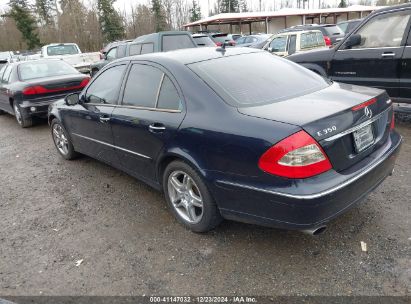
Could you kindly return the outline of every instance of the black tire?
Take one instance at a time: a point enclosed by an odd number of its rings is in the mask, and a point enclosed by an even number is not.
[[[33,125],[33,121],[32,117],[25,117],[22,112],[20,107],[17,102],[14,102],[13,105],[14,115],[18,124],[23,128],[27,128],[32,126]]]
[[[54,118],[51,124],[51,133],[53,141],[54,144],[58,152],[64,159],[69,160],[75,159],[78,155],[78,154],[74,149],[73,145],[68,134],[68,133],[58,119]],[[57,135],[56,131],[61,132],[61,134],[59,138]],[[61,136],[63,133],[64,137],[65,138],[61,137]],[[64,145],[63,143],[64,140]]]
[[[169,207],[176,218],[182,225],[194,232],[206,232],[214,228],[220,224],[222,220],[222,217],[219,210],[208,189],[201,176],[188,164],[182,161],[172,161],[166,168],[163,175],[163,188],[166,200]],[[192,206],[195,210],[195,216],[200,217],[195,221],[190,221],[189,216],[185,218],[182,214],[185,210],[186,214],[190,213],[187,208],[182,206],[178,209],[177,205],[182,205],[183,199],[178,200],[178,198],[174,204],[172,201],[173,194],[176,193],[174,186],[169,186],[169,179],[173,177],[177,178],[179,173],[185,173],[191,180],[191,192],[187,189],[185,193],[190,197],[185,202],[193,197],[187,193],[194,193],[194,196],[202,199],[202,207]],[[184,185],[182,181],[180,185]],[[201,216],[199,211],[201,208]]]

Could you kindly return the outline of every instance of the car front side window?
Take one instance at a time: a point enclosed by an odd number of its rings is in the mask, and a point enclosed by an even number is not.
[[[117,47],[112,49],[107,53],[106,58],[108,60],[112,60],[116,59],[117,49]]]
[[[125,72],[126,66],[125,64],[112,67],[106,70],[99,75],[91,84],[88,88],[85,97],[85,103],[104,104],[117,104],[118,96],[120,89],[124,72]]]
[[[351,47],[354,49],[369,48],[394,47],[400,47],[410,18],[410,11],[404,11],[388,14],[383,14],[370,19],[367,24],[366,24],[355,33],[361,35],[361,42],[359,45]]]

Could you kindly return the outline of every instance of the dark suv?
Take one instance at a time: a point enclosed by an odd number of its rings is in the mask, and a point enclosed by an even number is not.
[[[392,6],[376,11],[369,15],[354,31],[348,34],[335,48],[296,54],[286,58],[300,64],[317,73],[336,81],[357,85],[368,86],[385,89],[395,102],[402,102],[411,103],[411,37],[410,33],[411,21],[411,4]]]
[[[340,40],[342,40],[345,35],[344,31],[340,29],[337,25],[333,24],[323,24],[319,25],[315,24],[308,24],[304,25],[294,26],[286,29],[279,32],[277,33],[282,33],[286,32],[304,30],[320,30],[323,34],[326,45],[329,46],[337,44]]]

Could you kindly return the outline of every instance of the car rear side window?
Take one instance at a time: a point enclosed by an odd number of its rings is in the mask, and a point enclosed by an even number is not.
[[[145,43],[147,44],[142,44],[141,50],[141,54],[146,54],[155,52],[154,51],[154,45],[151,43]]]
[[[327,26],[323,28],[326,31],[327,35],[327,36],[331,37],[336,35],[340,35],[344,33],[337,25],[333,26]]]
[[[131,68],[127,81],[124,92],[123,101],[123,105],[128,105],[142,107],[154,108],[156,103],[161,81],[162,81],[163,73],[162,71],[154,67],[148,65],[138,64],[134,64]]]
[[[126,67],[126,65],[118,65],[105,70],[100,74],[97,77],[91,84],[88,88],[85,96],[86,98],[86,103],[111,104],[117,104],[118,96],[123,77]]]
[[[140,55],[141,51],[141,44],[132,44],[134,45],[130,45],[130,47],[129,52],[130,56],[136,55]]]
[[[178,93],[174,85],[168,76],[164,75],[164,76],[159,94],[158,98],[157,107],[158,108],[162,109],[177,110],[181,110],[181,108],[182,104]]]
[[[189,35],[166,35],[162,37],[162,49],[164,52],[179,49],[191,48],[195,47],[195,46]]]
[[[361,35],[361,41],[360,45],[351,47],[354,48],[368,48],[391,47],[400,47],[403,39],[405,30],[410,18],[410,12],[408,11],[398,12],[390,14],[382,14],[371,19],[355,33]]]
[[[319,46],[324,44],[324,39],[322,34],[320,33],[314,32],[310,32],[308,33],[302,33],[301,36],[301,49],[311,48]]]
[[[323,89],[329,86],[329,82],[320,76],[300,66],[285,59],[274,57],[268,53],[264,52],[253,53],[226,57],[195,63],[187,65],[201,78],[219,95],[228,103],[237,107],[243,107],[274,103],[287,99],[296,97]]]

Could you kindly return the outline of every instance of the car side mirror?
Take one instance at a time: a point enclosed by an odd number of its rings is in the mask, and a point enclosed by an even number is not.
[[[80,103],[80,100],[79,93],[73,93],[68,95],[67,95],[64,100],[67,105],[70,106],[76,105]]]
[[[347,47],[348,49],[354,46],[357,46],[361,44],[361,35],[359,34],[354,34],[350,36],[344,44],[346,49]]]

